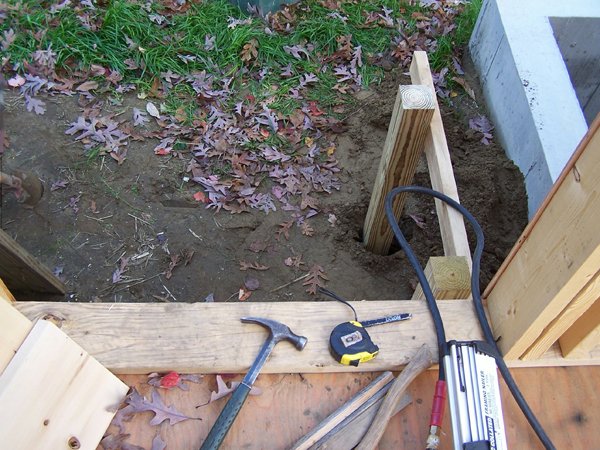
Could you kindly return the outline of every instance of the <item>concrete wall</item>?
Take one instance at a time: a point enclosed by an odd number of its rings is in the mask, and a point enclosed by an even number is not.
[[[587,124],[590,125],[600,111],[600,18],[549,17],[553,32],[573,85]]]
[[[514,160],[524,174],[529,200],[530,218],[535,212],[581,139],[587,130],[586,122],[551,26],[549,17],[600,17],[600,1],[578,0],[485,0],[469,45],[472,58],[479,73],[488,108],[495,126],[497,136],[510,158]]]

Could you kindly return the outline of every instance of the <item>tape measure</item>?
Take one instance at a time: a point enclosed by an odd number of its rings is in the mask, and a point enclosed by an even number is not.
[[[412,314],[406,313],[363,322],[355,321],[344,322],[336,326],[332,331],[330,335],[329,344],[330,352],[334,359],[344,365],[351,365],[357,367],[359,363],[368,361],[374,358],[379,352],[379,348],[372,340],[366,328],[371,326],[411,319]]]

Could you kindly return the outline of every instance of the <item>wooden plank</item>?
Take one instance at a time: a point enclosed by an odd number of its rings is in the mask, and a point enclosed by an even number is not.
[[[297,440],[374,379],[378,373],[324,373],[299,375],[281,374],[260,374],[256,383],[264,392],[259,396],[250,396],[228,434],[222,449],[262,450],[267,449],[287,449]],[[511,370],[521,390],[558,449],[600,449],[600,435],[596,430],[600,421],[600,409],[592,405],[597,403],[600,367],[557,367],[542,369],[517,369]],[[193,417],[202,417],[202,421],[190,420],[171,426],[157,428],[149,425],[149,414],[136,414],[130,422],[124,422],[126,434],[131,434],[127,442],[149,450],[155,434],[160,433],[169,450],[197,450],[227,399],[223,399],[200,408],[195,407],[210,399],[210,391],[216,389],[214,376],[205,376],[200,383],[189,383],[189,392],[176,389],[159,391],[164,402]],[[428,434],[432,398],[438,373],[433,369],[418,377],[407,390],[413,399],[412,404],[392,418],[380,443],[380,450],[405,449],[423,449]],[[511,449],[543,450],[541,445],[503,383],[500,384],[508,444]],[[122,380],[150,398],[147,375],[122,375]],[[447,412],[441,429],[447,431],[442,436],[439,450],[453,450],[449,415]],[[329,449],[340,450],[353,447],[329,446]],[[552,392],[547,392],[550,379]]]
[[[595,274],[600,266],[600,235],[597,231],[600,215],[600,187],[597,182],[600,171],[600,117],[593,124],[559,178],[548,196],[486,290],[487,302],[492,325],[501,350],[508,359],[518,358],[533,345],[546,328],[557,318]],[[542,354],[546,350],[540,345],[530,357]]]
[[[560,314],[544,329],[542,333],[530,348],[523,354],[522,359],[533,359],[539,357],[569,329],[573,327],[575,323],[581,316],[586,314],[589,309],[600,297],[600,269],[588,283]],[[600,315],[589,316],[586,325],[600,327]],[[598,251],[600,254],[600,245]]]
[[[392,372],[386,371],[375,380],[359,392],[341,407],[331,414],[315,428],[292,446],[290,450],[307,450],[310,448],[345,419],[347,418],[355,411],[386,385],[394,379]]]
[[[16,300],[1,278],[0,279],[0,299],[2,299],[10,303],[14,303]]]
[[[118,406],[128,392],[128,387],[103,367],[53,324],[47,321],[38,321],[0,377],[0,434],[3,448],[47,450],[76,448],[81,449],[95,449],[108,426]]]
[[[413,180],[417,165],[424,146],[425,136],[428,130],[435,104],[434,96],[430,88],[423,86],[412,85],[399,87],[395,105],[387,135],[364,225],[364,242],[368,250],[378,254],[386,254],[389,250],[394,237],[386,217],[384,209],[385,196],[396,186],[410,184]],[[395,217],[399,219],[407,195],[402,194],[396,197],[393,206]]]
[[[64,285],[53,273],[30,254],[4,231],[0,228],[0,276],[11,290],[15,292],[32,292],[54,294],[65,294],[66,290]]]
[[[456,183],[454,178],[451,160],[445,133],[437,99],[434,98],[435,108],[429,130],[426,137],[424,150],[427,160],[432,189],[441,192],[459,202],[459,198]],[[467,265],[471,268],[471,254],[463,218],[460,213],[444,203],[436,199],[435,202],[445,256],[463,256],[467,258]],[[434,93],[435,91],[426,51],[415,51],[410,68],[411,83],[428,86]]]
[[[463,256],[446,256],[444,257],[430,257],[424,271],[435,298],[447,300],[454,299],[465,299],[469,298],[471,294],[470,277],[470,270],[467,258]],[[420,283],[415,290],[412,297],[413,300],[424,300],[425,297]]]
[[[563,334],[559,340],[562,353],[565,358],[572,359],[588,359],[594,352],[600,359],[600,325],[599,321],[600,315],[600,299],[596,299],[593,305]]]
[[[33,323],[22,314],[11,304],[3,300],[0,300],[0,375],[2,373],[21,345],[31,330]]]
[[[329,355],[328,340],[331,330],[347,316],[347,307],[338,302],[272,302],[169,304],[126,303],[122,304],[35,302],[17,302],[17,308],[28,317],[32,319],[50,314],[60,321],[62,329],[105,366],[116,373],[145,373],[175,370],[186,373],[239,373],[247,371],[267,336],[265,329],[256,325],[241,323],[239,319],[244,316],[266,317],[287,324],[294,332],[308,337],[308,344],[304,350],[299,352],[288,342],[279,343],[261,372],[266,373],[299,373],[391,370],[404,366],[425,342],[436,356],[437,346],[431,318],[425,302],[403,301],[352,301],[360,318],[368,319],[405,312],[412,313],[412,320],[372,327],[369,332],[373,340],[380,348],[380,352],[375,359],[356,368],[339,364]],[[482,339],[471,301],[438,301],[448,339]]]

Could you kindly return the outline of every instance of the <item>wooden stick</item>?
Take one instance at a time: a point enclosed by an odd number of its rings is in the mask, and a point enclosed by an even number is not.
[[[367,432],[393,382],[391,381],[366,402],[310,448],[310,450],[320,450],[331,449],[335,450],[346,449],[350,449],[356,447]],[[391,416],[393,416],[413,402],[410,394],[404,394],[396,406]]]
[[[386,428],[393,411],[397,403],[406,389],[415,378],[426,370],[432,365],[433,358],[431,353],[427,346],[422,346],[394,382],[380,408],[372,424],[367,433],[357,448],[359,450],[371,450],[375,448],[379,442]]]
[[[374,395],[393,379],[393,374],[388,371],[382,374],[371,383],[359,392],[344,405],[330,415],[313,430],[298,441],[290,450],[307,450],[318,441],[366,402]]]
[[[414,85],[399,87],[389,128],[364,225],[364,243],[368,250],[378,254],[386,254],[393,240],[393,234],[386,217],[384,209],[385,197],[394,187],[411,183],[414,177],[415,171],[424,146],[425,139],[435,107],[435,103],[432,91],[429,87]],[[399,195],[395,200],[393,206],[395,218],[399,218],[407,195]]]
[[[426,138],[424,151],[427,159],[432,188],[450,197],[455,200],[459,201],[457,188],[442,120],[437,100],[434,99],[435,109]],[[438,218],[445,256],[463,256],[467,258],[467,265],[471,268],[471,254],[463,218],[461,214],[445,203],[435,198],[436,211]],[[411,83],[427,86],[434,90],[434,86],[426,51],[415,51],[410,68]]]

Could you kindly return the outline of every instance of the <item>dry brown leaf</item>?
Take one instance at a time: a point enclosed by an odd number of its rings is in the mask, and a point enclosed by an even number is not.
[[[284,236],[286,240],[289,240],[289,231],[293,224],[293,221],[289,221],[287,222],[283,222],[279,224],[280,228],[276,231],[277,239],[278,240],[280,239],[282,235]]]
[[[165,277],[168,281],[172,276],[172,272],[177,265],[179,265],[179,264],[181,260],[181,256],[177,254],[178,255],[171,255],[169,266],[165,272]]]
[[[245,301],[252,295],[252,291],[243,287],[239,288],[238,299],[240,301]]]
[[[97,89],[99,85],[96,81],[91,80],[83,83],[77,87],[77,90],[81,92],[86,92],[92,90]]]
[[[258,41],[253,38],[244,45],[242,50],[240,54],[241,59],[245,62],[249,62],[252,60],[257,58],[258,54]]]
[[[324,270],[320,265],[316,264],[310,268],[308,274],[308,278],[302,284],[309,287],[305,291],[312,295],[316,295],[317,291],[319,287],[324,287],[324,284],[322,280],[328,280]]]
[[[302,255],[296,255],[298,256],[289,257],[284,260],[284,264],[289,267],[293,267],[298,268],[306,263],[302,260]]]
[[[216,375],[217,391],[212,391],[210,399],[208,403],[211,403],[232,393],[235,389],[240,383],[236,381],[232,381],[228,387],[227,384],[223,379],[221,375]],[[262,395],[262,390],[256,386],[252,386],[249,395]]]
[[[314,230],[307,222],[303,222],[301,225],[301,233],[306,236],[313,236],[314,234]]]
[[[263,265],[262,265],[256,262],[251,263],[249,262],[243,261],[239,261],[240,267],[240,271],[246,271],[252,269],[252,270],[263,271],[267,270],[271,267]]]

